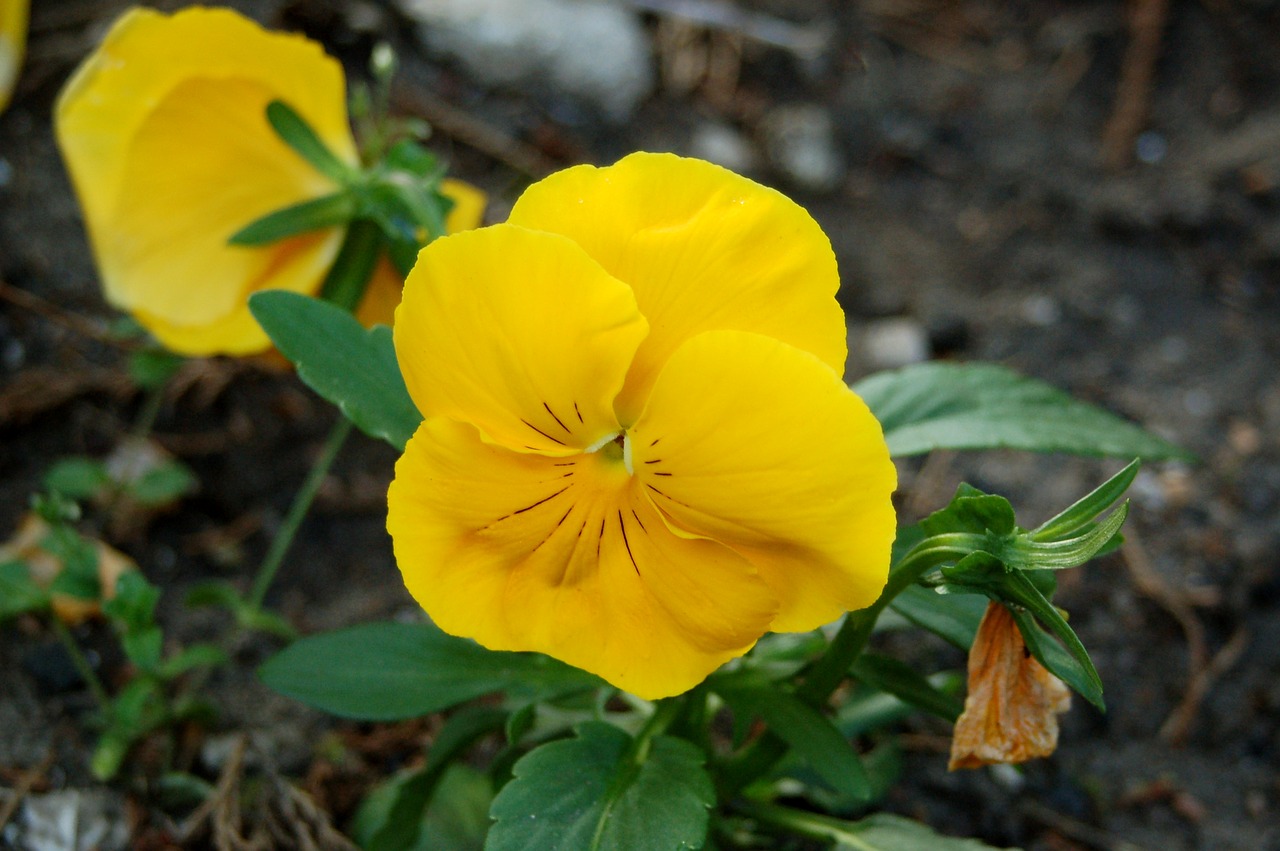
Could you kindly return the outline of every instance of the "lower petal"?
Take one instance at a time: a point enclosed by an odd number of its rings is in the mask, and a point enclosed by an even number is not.
[[[771,628],[778,631],[806,631],[874,601],[885,584],[896,523],[891,497],[897,478],[877,420],[829,367],[812,355],[768,337],[737,331],[714,331],[692,338],[674,353],[659,376],[643,413],[630,432],[636,476],[677,533],[718,540],[753,562],[782,603]]]
[[[672,534],[620,464],[597,452],[560,459],[510,451],[482,441],[473,427],[434,417],[425,421],[406,448],[389,494],[388,528],[407,587],[436,623],[453,634],[470,637],[492,649],[541,651],[602,677],[618,687],[651,699],[689,690],[722,663],[746,652],[767,628],[777,607],[772,593],[746,559],[711,541],[684,539]]]

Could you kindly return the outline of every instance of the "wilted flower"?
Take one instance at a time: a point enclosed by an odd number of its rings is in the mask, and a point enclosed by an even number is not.
[[[0,112],[8,105],[24,57],[28,23],[29,0],[3,0],[0,4]]]
[[[437,240],[423,251],[406,284],[394,331],[397,354],[409,392],[426,419],[406,448],[390,491],[388,525],[407,587],[439,626],[494,649],[542,651],[649,699],[683,692],[724,662],[746,652],[765,631],[807,631],[874,600],[884,585],[896,523],[890,497],[897,480],[878,423],[840,378],[847,346],[834,255],[820,228],[801,208],[775,192],[708,163],[667,155],[635,154],[608,168],[575,167],[532,185],[517,202],[508,223]]]
[[[108,301],[131,314],[169,348],[182,354],[247,354],[266,350],[270,343],[247,309],[248,296],[264,288],[317,294],[343,240],[341,228],[326,228],[260,247],[228,246],[228,237],[268,213],[333,193],[338,187],[280,140],[265,116],[266,105],[278,99],[299,114],[337,158],[355,167],[359,159],[348,123],[343,69],[315,43],[300,36],[267,31],[231,10],[195,7],[168,16],[150,9],[131,9],[113,25],[100,47],[84,61],[59,97],[55,118],[57,137],[79,196]],[[383,303],[398,293],[399,280],[387,265],[369,297]],[[450,227],[475,226],[480,215],[470,194],[456,206]],[[384,308],[377,319],[391,318]]]
[[[1012,615],[1004,605],[992,601],[988,606],[970,652],[968,664],[968,690],[964,710],[955,724],[949,769],[973,768],[996,763],[1016,763],[1052,754],[1058,743],[1058,716],[1070,708],[1070,691],[1064,683],[1048,671],[1030,653]]]

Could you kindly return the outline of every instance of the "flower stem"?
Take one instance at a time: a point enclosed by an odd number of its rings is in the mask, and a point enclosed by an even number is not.
[[[111,700],[102,682],[95,672],[65,623],[55,615],[50,618],[53,630],[67,652],[75,669],[93,696],[98,707],[104,714],[109,711]]]
[[[140,439],[146,438],[152,429],[163,405],[165,390],[165,383],[148,390],[142,407],[130,431],[131,436]]]
[[[746,816],[762,823],[776,827],[807,838],[826,841],[848,839],[848,827],[836,819],[779,805],[748,799],[741,799],[735,803],[735,808]]]
[[[382,244],[382,234],[378,225],[369,219],[355,219],[349,225],[339,252],[322,285],[321,298],[337,305],[348,311],[354,311],[363,296],[374,270]]]
[[[345,417],[339,416],[328,436],[320,454],[295,498],[256,575],[248,600],[250,606],[255,609],[261,608],[267,592],[293,541],[297,532],[337,455],[352,429],[352,422]]]
[[[875,602],[866,608],[849,613],[836,636],[821,657],[811,665],[804,680],[797,689],[797,696],[814,706],[822,706],[843,680],[853,663],[865,648],[879,616],[895,597],[940,564],[966,556],[982,542],[982,537],[965,533],[950,533],[931,537],[914,548],[892,568],[885,587]],[[771,732],[756,741],[739,756],[726,764],[722,779],[722,789],[729,794],[735,794],[765,774],[786,754],[788,746],[779,736]]]

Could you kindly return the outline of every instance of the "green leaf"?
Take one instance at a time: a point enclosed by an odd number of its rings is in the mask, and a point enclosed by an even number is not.
[[[61,459],[48,469],[43,478],[43,483],[45,488],[71,498],[80,500],[92,498],[111,484],[111,479],[103,463],[97,459],[81,456],[75,456]]]
[[[455,763],[446,770],[417,826],[417,838],[413,844],[400,846],[399,851],[481,851],[489,825],[488,811],[493,797],[492,784],[486,775],[464,764]],[[402,787],[412,782],[419,772],[407,771],[393,777],[370,792],[362,802],[352,822],[351,837],[363,848],[369,848],[375,834],[385,826]]]
[[[94,545],[69,526],[53,526],[41,543],[41,548],[59,560],[63,567],[50,585],[51,593],[60,593],[85,600],[101,600],[102,591],[98,568],[98,552]]]
[[[20,561],[7,561],[0,564],[0,622],[26,612],[37,611],[47,608],[50,602],[49,593],[35,583],[26,564]]]
[[[267,661],[260,670],[261,679],[276,691],[336,715],[365,720],[395,720],[429,714],[492,692],[504,691],[531,699],[598,687],[599,679],[539,654],[489,651],[467,639],[450,636],[431,624],[374,623],[301,639]]]
[[[864,768],[853,746],[826,715],[798,698],[793,693],[776,686],[759,687],[739,686],[732,677],[710,680],[711,688],[719,694],[739,713],[758,716],[802,758],[826,782],[839,791],[864,802],[870,799],[872,789]]]
[[[147,390],[158,390],[175,374],[185,361],[184,357],[155,346],[151,346],[134,352],[130,358],[128,367],[131,379],[140,388]]]
[[[918,586],[912,586],[900,593],[890,604],[891,608],[916,625],[937,635],[957,647],[966,651],[971,647],[979,625],[987,607],[988,600],[984,595],[956,593],[940,594],[933,590]]]
[[[147,506],[160,506],[167,505],[198,488],[199,480],[187,466],[176,460],[170,459],[145,472],[136,479],[127,484],[127,491],[137,502]]]
[[[160,664],[163,648],[163,634],[158,626],[150,626],[142,629],[126,633],[121,640],[122,647],[127,658],[144,673],[154,673]]]
[[[109,617],[118,621],[126,631],[141,631],[154,625],[154,611],[160,597],[160,590],[145,579],[139,571],[130,570],[121,574],[117,580],[113,598],[103,605],[103,611]]]
[[[660,735],[652,739],[646,753],[632,753],[633,739],[611,724],[592,721],[578,725],[574,739],[560,740],[538,747],[514,765],[514,778],[494,800],[490,814],[495,821],[484,849],[488,851],[671,851],[701,848],[708,828],[708,809],[715,803],[715,791],[703,765],[705,753],[684,740]]]
[[[163,662],[158,668],[157,673],[162,679],[172,679],[196,668],[206,667],[211,668],[220,666],[230,661],[227,653],[215,645],[208,643],[201,643],[191,645]]]
[[[356,198],[349,192],[342,191],[282,208],[260,217],[239,230],[227,240],[230,245],[251,247],[267,245],[297,235],[326,228],[344,225],[351,221],[357,210]]]
[[[321,396],[336,405],[364,432],[402,449],[422,419],[407,391],[397,363],[390,329],[380,325],[366,330],[350,313],[319,300],[286,291],[262,291],[250,297],[251,311],[280,351],[297,366],[300,378]]]
[[[865,652],[856,659],[851,671],[856,678],[868,685],[895,696],[907,703],[945,719],[954,722],[963,709],[963,702],[952,695],[935,688],[928,679],[913,668],[898,660],[888,656]]]
[[[937,449],[963,450],[1005,448],[1097,456],[1138,457],[1149,460],[1167,458],[1194,460],[1192,454],[1102,409],[1076,400],[1054,387],[1000,366],[985,364],[926,363],[874,375],[853,386],[883,426],[891,454],[898,457],[920,454]]]
[[[1072,640],[1068,642],[1069,651],[1051,637],[1028,611],[1010,608],[1029,651],[1049,672],[1060,679],[1101,711],[1106,710],[1101,680],[1087,652],[1075,634],[1059,615],[1056,620],[1060,628],[1064,628]]]
[[[273,100],[266,107],[267,120],[280,138],[291,148],[321,173],[340,185],[345,185],[357,176],[356,171],[332,153],[314,130],[291,106],[280,100]]]
[[[448,766],[481,737],[502,727],[508,714],[500,709],[481,706],[464,709],[450,717],[431,745],[427,765],[399,784],[381,827],[373,831],[364,846],[367,851],[402,851],[417,845],[421,828],[432,797]]]
[[[891,814],[879,813],[852,823],[836,834],[836,851],[992,851],[993,847],[977,840],[945,836],[918,822]]]
[[[925,535],[932,536],[955,532],[985,533],[989,532],[1001,537],[1010,536],[1017,530],[1014,511],[1008,500],[1002,496],[986,494],[966,484],[962,483],[948,506],[937,511],[920,521],[918,525]]]

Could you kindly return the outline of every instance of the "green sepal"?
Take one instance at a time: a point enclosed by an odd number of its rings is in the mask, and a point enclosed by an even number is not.
[[[321,229],[345,225],[354,217],[358,206],[355,196],[347,190],[305,201],[273,211],[251,222],[229,237],[228,244],[236,246],[251,247],[267,245],[291,237]]]
[[[358,172],[340,159],[329,149],[310,125],[290,106],[281,100],[273,100],[266,106],[266,117],[269,123],[281,140],[321,173],[340,185],[348,184],[358,177]]]
[[[1070,536],[1093,527],[1096,518],[1118,501],[1135,479],[1141,465],[1140,460],[1134,460],[1097,488],[1071,506],[1031,532],[1032,539],[1038,541],[1051,541]]]

